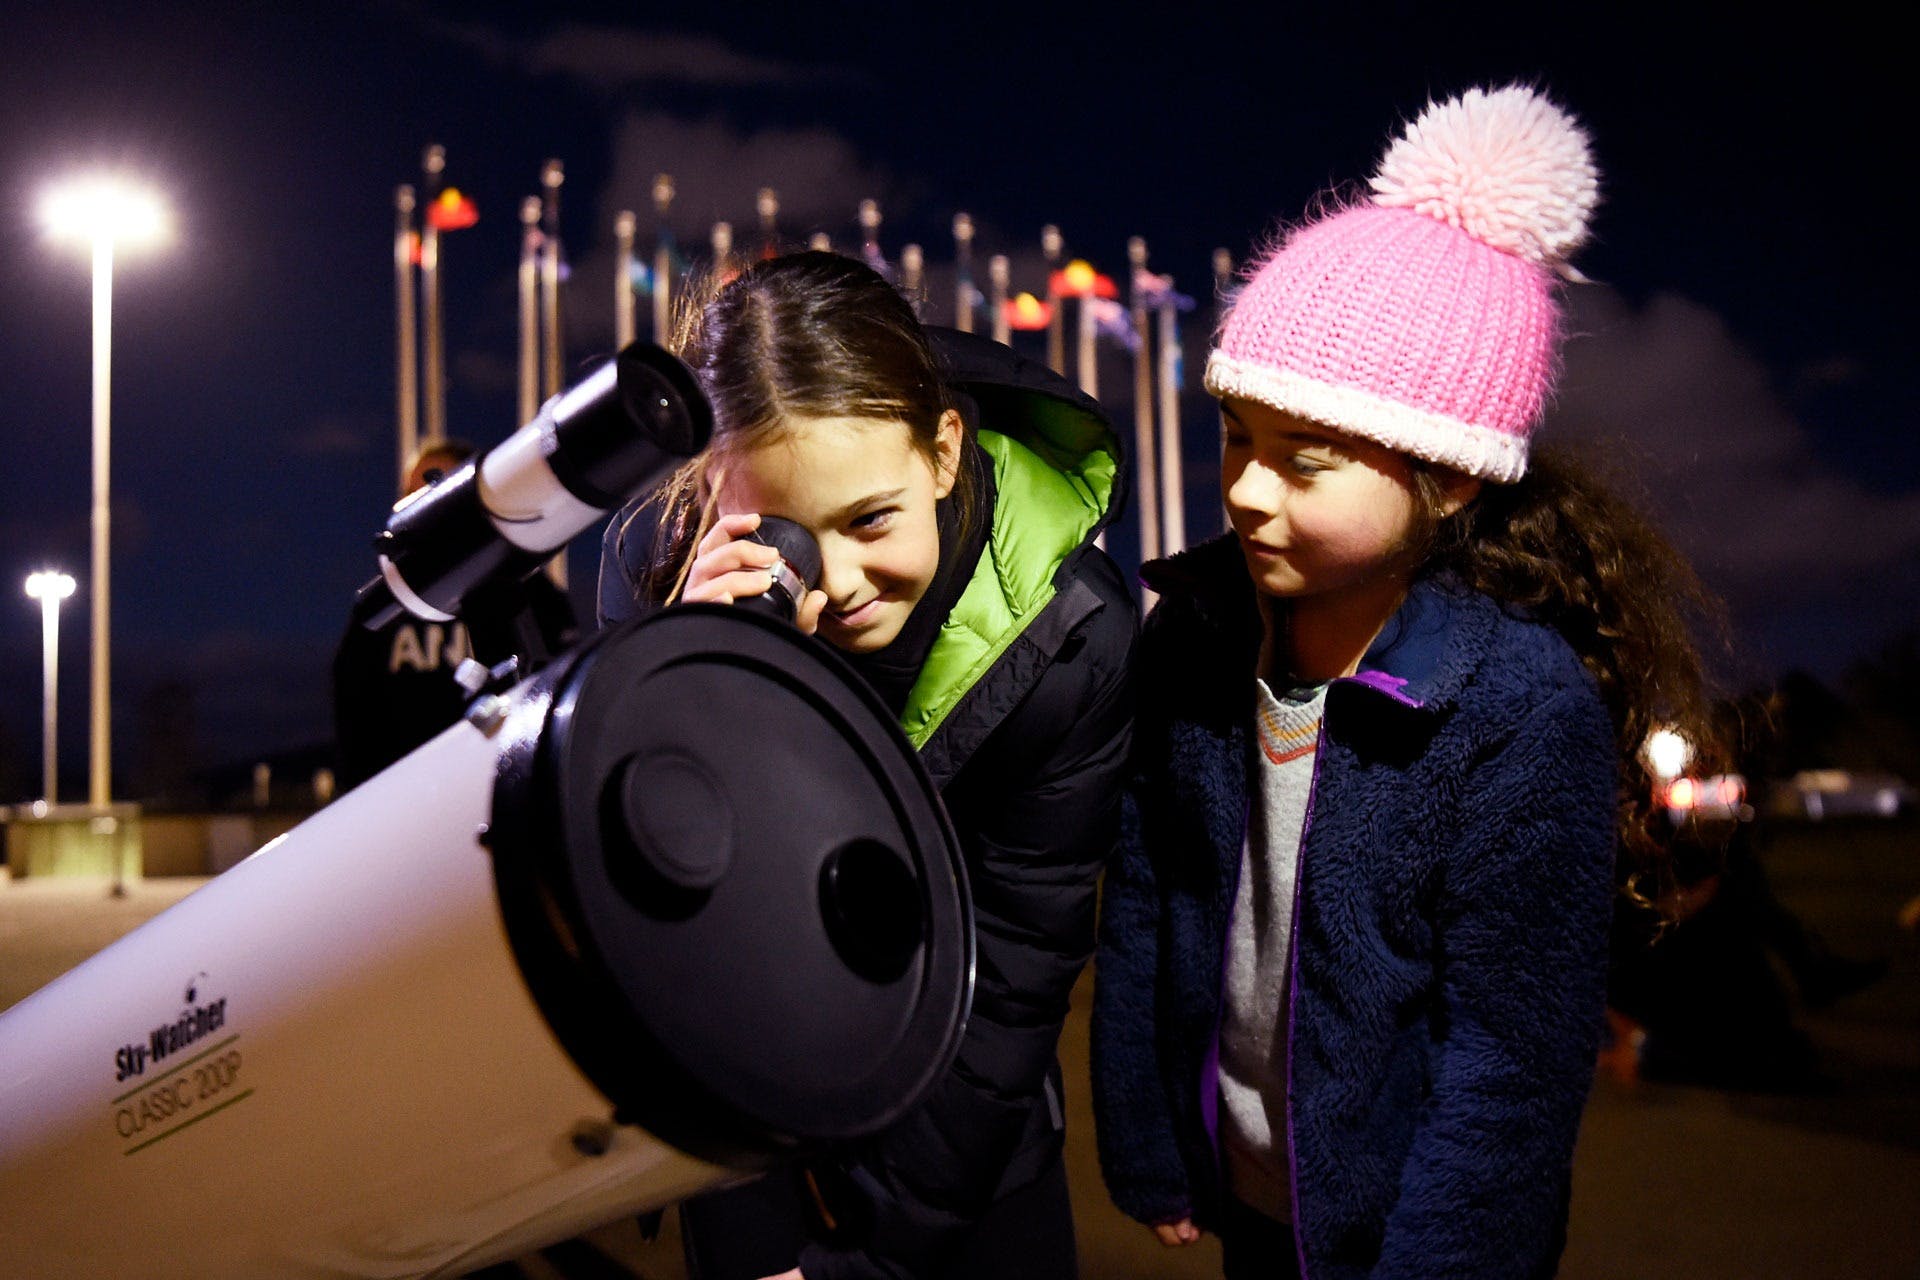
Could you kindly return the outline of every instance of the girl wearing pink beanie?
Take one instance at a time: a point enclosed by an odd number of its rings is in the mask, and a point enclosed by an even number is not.
[[[1531,439],[1553,387],[1561,338],[1557,291],[1598,196],[1587,137],[1568,115],[1528,87],[1504,87],[1433,105],[1388,148],[1366,199],[1299,227],[1249,269],[1207,362],[1206,387],[1222,401],[1229,535],[1142,570],[1161,598],[1142,635],[1132,777],[1119,855],[1104,888],[1092,1059],[1101,1160],[1114,1200],[1173,1246],[1219,1232],[1228,1276],[1550,1277],[1564,1243],[1572,1151],[1601,1033],[1609,914],[1619,885],[1642,899],[1659,895],[1665,870],[1644,825],[1651,797],[1634,756],[1655,724],[1672,723],[1705,744],[1700,672],[1680,608],[1703,599],[1690,570],[1631,512],[1570,468],[1529,456]]]

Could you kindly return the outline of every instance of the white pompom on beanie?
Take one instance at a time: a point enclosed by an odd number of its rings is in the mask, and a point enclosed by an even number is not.
[[[1556,276],[1578,279],[1566,260],[1584,241],[1599,187],[1587,136],[1570,116],[1531,88],[1510,85],[1432,105],[1390,146],[1372,181],[1372,199],[1298,228],[1253,268],[1235,297],[1205,371],[1205,386],[1214,396],[1247,398],[1493,482],[1512,482],[1525,472],[1528,444],[1555,380],[1560,329]]]

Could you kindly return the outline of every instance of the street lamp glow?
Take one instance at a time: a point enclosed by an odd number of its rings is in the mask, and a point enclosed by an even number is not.
[[[76,588],[76,580],[63,572],[48,570],[30,574],[26,580],[25,588],[27,596],[33,599],[59,601],[70,597]]]
[[[74,593],[76,583],[70,575],[54,570],[43,570],[29,575],[25,584],[26,595],[41,602],[43,642],[43,794],[35,813],[41,815],[57,801],[57,749],[58,617],[60,604]]]
[[[104,240],[126,247],[139,247],[163,242],[171,229],[166,207],[155,192],[113,177],[95,176],[73,180],[46,191],[39,208],[44,228],[58,239],[90,244]]]
[[[80,242],[90,248],[92,264],[92,407],[91,606],[89,804],[103,814],[111,802],[110,686],[111,656],[110,636],[111,348],[112,286],[116,254],[123,248],[153,243],[165,237],[170,219],[158,195],[110,175],[81,176],[47,191],[40,210],[47,230],[57,239]],[[121,891],[117,861],[115,891]]]
[[[1645,757],[1656,777],[1664,781],[1678,777],[1691,761],[1692,748],[1684,737],[1671,728],[1660,728],[1650,734],[1645,745]]]

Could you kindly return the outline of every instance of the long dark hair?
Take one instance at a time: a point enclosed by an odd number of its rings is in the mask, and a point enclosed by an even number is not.
[[[716,428],[709,448],[663,484],[647,505],[657,509],[656,537],[645,581],[633,584],[641,598],[664,602],[676,594],[693,551],[712,523],[713,497],[709,477],[714,462],[736,451],[760,445],[793,419],[832,417],[884,418],[905,424],[917,449],[933,464],[939,421],[953,406],[925,332],[905,298],[879,274],[855,259],[815,250],[760,261],[730,280],[711,276],[684,295],[671,346],[691,366],[713,407]],[[974,491],[971,469],[963,464],[956,473],[952,496],[965,528],[973,515]]]
[[[1721,768],[1730,745],[1715,722],[1698,640],[1730,648],[1723,604],[1704,587],[1691,565],[1630,502],[1571,455],[1535,448],[1526,476],[1516,483],[1483,486],[1477,498],[1451,516],[1440,516],[1444,474],[1430,464],[1415,462],[1415,484],[1426,518],[1417,533],[1423,574],[1439,572],[1555,626],[1595,678],[1616,728],[1619,764],[1616,825],[1621,850],[1623,888],[1633,901],[1669,913],[1676,894],[1669,844],[1656,833],[1653,787],[1640,761],[1644,745],[1654,728],[1671,726],[1694,746],[1698,770],[1711,773]]]

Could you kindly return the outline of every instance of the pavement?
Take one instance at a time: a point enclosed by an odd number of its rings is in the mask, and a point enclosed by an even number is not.
[[[1794,1009],[1797,1022],[1812,1038],[1833,1090],[1812,1096],[1744,1093],[1599,1076],[1576,1153],[1574,1200],[1562,1280],[1920,1280],[1920,938],[1897,924],[1900,908],[1920,894],[1920,822],[1904,822],[1782,828],[1770,844],[1765,866],[1778,897],[1842,954],[1886,957],[1888,974],[1873,986],[1824,1010]],[[146,879],[115,899],[104,881],[0,880],[0,1009],[4,1009],[203,884],[204,880]],[[1081,981],[1061,1046],[1068,1087],[1068,1156],[1083,1274],[1089,1280],[1137,1280],[1219,1276],[1219,1254],[1213,1240],[1170,1251],[1112,1208],[1099,1181],[1085,1081],[1090,982]],[[535,1279],[609,1277],[685,1280],[671,1213],[659,1238],[646,1242],[632,1222],[617,1223],[561,1248],[495,1271]]]

